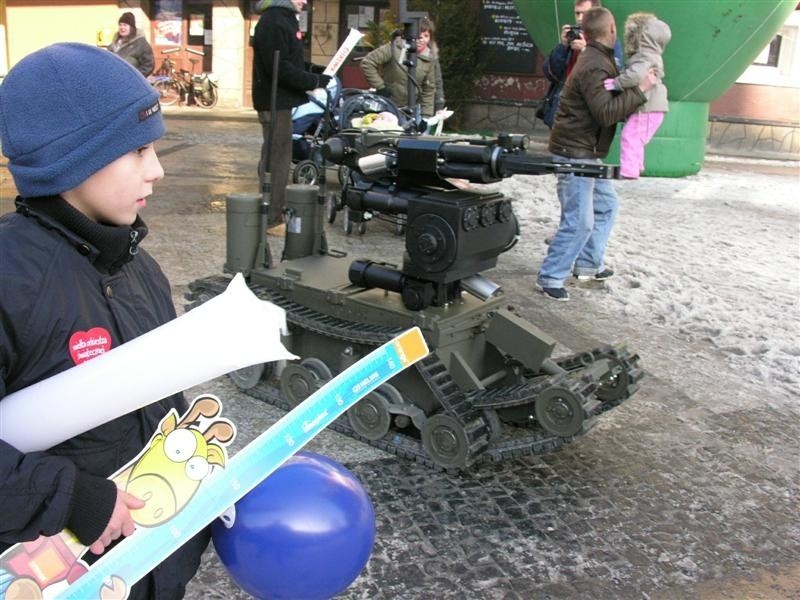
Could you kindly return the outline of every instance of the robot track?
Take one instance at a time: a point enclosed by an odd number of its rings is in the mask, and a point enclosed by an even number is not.
[[[475,464],[499,462],[533,454],[552,452],[582,436],[590,430],[602,413],[619,405],[636,391],[643,372],[638,366],[639,358],[622,347],[604,346],[553,360],[562,371],[555,374],[524,372],[520,383],[464,392],[460,389],[435,351],[414,366],[441,409],[427,415],[390,386],[386,393],[368,396],[331,426],[335,430],[400,457],[437,469],[459,469]],[[300,329],[348,344],[377,347],[400,333],[402,329],[347,321],[312,310],[263,287],[250,285],[256,295],[285,309],[290,329]],[[257,380],[240,387],[245,393],[284,410],[291,410],[302,398],[297,398],[271,375],[273,369],[267,369]],[[187,311],[223,292],[230,280],[222,275],[191,282],[187,296]],[[303,362],[314,375],[309,387],[320,387],[330,374],[322,361],[307,356]],[[313,368],[316,360],[324,369]],[[391,415],[385,408],[392,404]]]

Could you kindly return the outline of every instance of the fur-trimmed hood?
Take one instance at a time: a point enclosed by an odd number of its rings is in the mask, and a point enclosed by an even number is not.
[[[671,39],[671,31],[669,26],[651,13],[640,12],[631,14],[625,22],[624,41],[625,56],[629,57],[638,52],[647,51],[662,54],[667,45]]]

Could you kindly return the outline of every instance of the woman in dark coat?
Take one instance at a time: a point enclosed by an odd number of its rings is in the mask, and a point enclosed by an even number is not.
[[[130,12],[124,12],[118,20],[118,31],[108,49],[130,63],[146,77],[154,71],[154,58],[152,48],[145,38],[137,31],[134,15]]]

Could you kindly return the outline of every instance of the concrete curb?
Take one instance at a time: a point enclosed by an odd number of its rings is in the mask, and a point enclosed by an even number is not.
[[[251,108],[240,108],[236,109],[222,108],[204,109],[192,106],[162,106],[163,116],[168,119],[216,121],[218,120],[249,121],[258,121],[258,116],[256,111]]]

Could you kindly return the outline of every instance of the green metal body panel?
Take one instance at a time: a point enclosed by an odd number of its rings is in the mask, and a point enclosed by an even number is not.
[[[556,345],[556,341],[533,324],[506,309],[501,309],[494,314],[487,331],[487,340],[503,352],[513,356],[518,356],[523,365],[531,369],[538,369],[544,360],[550,357]]]
[[[464,389],[476,389],[482,379],[488,378],[504,369],[506,362],[505,354],[510,354],[532,369],[537,369],[543,360],[549,357],[554,345],[548,336],[538,345],[533,341],[535,327],[517,316],[500,318],[508,327],[492,324],[498,311],[508,314],[503,307],[506,301],[502,295],[484,302],[464,292],[460,300],[443,307],[430,307],[420,311],[410,311],[403,305],[399,294],[378,289],[366,289],[349,283],[348,269],[352,259],[327,256],[313,256],[282,262],[270,269],[253,269],[250,282],[278,292],[289,299],[322,314],[330,315],[346,321],[400,328],[419,326],[442,362],[451,370]],[[343,368],[353,352],[362,356],[367,348],[352,348],[343,356],[342,343],[307,331],[287,342],[290,350],[302,356],[317,356],[335,369]],[[502,328],[505,339],[502,353],[486,334],[493,326],[495,332]],[[397,378],[416,388],[418,384],[408,383],[414,377],[406,373]],[[526,325],[518,330],[513,329],[521,323]],[[421,387],[416,393],[423,395]]]
[[[318,254],[322,249],[322,242],[324,234],[323,213],[318,207],[319,201],[319,187],[302,184],[291,184],[286,187],[287,220],[283,258],[290,259]]]
[[[260,228],[261,224],[259,210],[261,199],[260,194],[244,193],[230,193],[226,199],[226,261],[224,267],[225,272],[234,274],[241,271],[247,277],[255,261],[260,235]]]
[[[460,301],[441,307],[429,307],[420,311],[409,311],[403,304],[399,294],[378,289],[367,289],[349,283],[348,270],[352,259],[327,256],[313,256],[282,262],[270,269],[254,269],[251,273],[251,282],[279,292],[285,297],[319,312],[331,315],[347,321],[394,327],[419,326],[433,345],[438,348],[459,343],[474,336],[477,330],[485,329],[489,313],[503,304],[504,300],[502,296],[484,302],[464,293]]]

